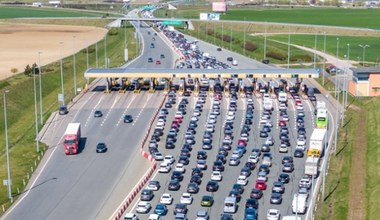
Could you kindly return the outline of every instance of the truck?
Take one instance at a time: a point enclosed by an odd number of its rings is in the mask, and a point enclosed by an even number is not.
[[[80,123],[69,123],[64,134],[64,146],[65,154],[68,155],[77,154],[80,142],[81,136],[81,132]]]
[[[294,194],[292,204],[292,212],[295,214],[304,214],[306,213],[307,201],[307,196],[304,194]]]
[[[307,157],[305,163],[305,175],[317,177],[320,163],[320,158],[311,156],[313,157]]]
[[[315,157],[321,157],[323,154],[324,148],[327,143],[327,130],[325,129],[319,128],[315,128],[312,133],[309,142],[309,146],[307,154],[308,157],[314,156]]]

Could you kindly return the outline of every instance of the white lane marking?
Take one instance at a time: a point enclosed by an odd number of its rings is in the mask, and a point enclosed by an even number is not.
[[[310,111],[311,115],[310,113],[312,122],[313,127],[315,127],[314,112],[310,102],[308,101],[304,101],[306,102],[308,107],[309,107]]]
[[[119,120],[116,125],[116,126],[120,126],[118,125],[123,121],[124,117],[124,116],[129,109],[130,105],[132,104],[134,100],[137,96],[138,95],[134,95],[130,100],[130,102],[124,111],[119,119]]]
[[[97,107],[101,102],[104,96],[101,96],[101,97],[98,102],[91,111],[85,123],[85,126],[86,128],[91,118],[93,118],[93,115],[96,108],[97,110]]]
[[[54,148],[46,161],[44,165],[43,163],[41,170],[38,172],[37,173],[37,177],[36,175],[35,179],[30,186],[30,188],[28,189],[26,189],[26,193],[23,194],[7,211],[2,217],[1,219],[5,219],[7,215],[13,211],[28,195],[30,193],[31,189],[33,189],[37,181],[41,175],[48,164],[50,160],[54,154],[56,150],[59,146],[59,142],[60,144],[63,138],[63,134],[61,137],[55,145],[58,147],[54,147]],[[82,109],[84,105],[86,105],[88,101],[90,101],[92,97],[95,93],[92,93],[89,98],[87,98],[85,102],[83,104],[80,109]],[[75,114],[74,119],[77,116],[79,111]]]
[[[101,126],[103,126],[109,116],[111,112],[114,108],[115,105],[119,100],[121,96],[121,95],[117,96],[116,97],[114,100],[114,101],[106,115],[100,125]]]
[[[148,98],[141,109],[140,110],[136,117],[135,118],[135,119],[132,124],[132,126],[135,125],[136,122],[140,116],[142,112],[145,108],[150,99],[153,97],[153,94],[148,94]]]

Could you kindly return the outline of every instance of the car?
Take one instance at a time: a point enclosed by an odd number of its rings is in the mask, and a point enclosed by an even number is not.
[[[233,190],[235,190],[240,194],[242,194],[244,191],[244,187],[242,185],[238,184],[234,184],[232,187]]]
[[[173,173],[172,171],[171,179],[174,180],[182,181],[184,177],[182,173],[183,172],[175,171]]]
[[[136,208],[136,212],[140,214],[145,214],[149,212],[151,208],[151,204],[148,202],[144,201],[140,201],[140,203],[139,201]]]
[[[249,168],[250,170],[254,170],[256,166],[255,163],[251,162],[246,162],[244,166],[245,167]]]
[[[209,220],[209,216],[208,212],[204,210],[199,210],[201,211],[197,211],[196,218],[195,220]]]
[[[162,220],[161,216],[157,214],[153,214],[155,213],[151,214],[148,216],[148,220]]]
[[[107,152],[108,149],[105,143],[103,142],[101,142],[97,144],[96,147],[96,152],[99,153],[103,153]]]
[[[136,214],[132,213],[126,213],[124,216],[124,220],[138,220],[138,218]]]
[[[279,153],[287,153],[288,152],[288,148],[286,144],[280,144],[279,149]]]
[[[240,175],[243,176],[249,177],[251,175],[251,171],[250,168],[246,167],[243,167],[240,172]]]
[[[294,157],[299,158],[303,158],[304,156],[304,151],[302,149],[298,149],[296,148],[294,152]]]
[[[160,65],[161,63],[161,61],[160,60],[156,60],[155,64],[156,62],[156,65]]]
[[[160,56],[161,59],[164,59],[165,57],[164,53],[163,55],[162,53]]]
[[[155,48],[155,47],[154,43],[151,43],[150,46],[150,48]]]
[[[213,171],[224,171],[224,166],[222,161],[214,161],[213,168],[212,167]]]
[[[204,195],[203,197],[202,195],[201,206],[206,207],[211,207],[213,205],[214,201],[213,197],[209,195]]]
[[[60,106],[59,111],[59,115],[64,115],[68,114],[69,111],[68,110],[66,106]]]
[[[187,156],[180,156],[178,160],[178,163],[183,163],[181,164],[188,165],[189,163],[189,157]]]
[[[162,161],[164,159],[163,155],[159,152],[154,152],[152,155],[155,160],[158,161]]]
[[[246,201],[245,208],[249,208],[249,207],[253,208],[258,209],[258,200],[254,198],[248,198]]]
[[[168,186],[168,190],[172,191],[176,191],[180,189],[180,181],[176,179],[172,179],[174,180],[170,180]]]
[[[158,172],[159,170],[159,173],[166,173],[170,172],[171,168],[171,165],[166,162],[164,162],[160,164],[159,168]]]
[[[267,212],[267,220],[279,220],[280,218],[280,211],[276,209],[268,209]]]
[[[219,47],[218,46],[217,51],[221,51],[223,50]]]
[[[153,192],[152,190],[145,188],[147,189],[143,189],[141,193],[140,200],[143,201],[151,201],[153,198],[154,197]]]
[[[198,151],[197,154],[197,159],[207,159],[207,152],[205,151]]]
[[[187,205],[192,204],[193,200],[193,198],[191,194],[189,193],[183,193],[180,199],[180,203],[187,204]]]
[[[190,193],[198,193],[199,189],[199,185],[195,182],[190,182],[187,187],[187,192]]]
[[[125,115],[124,118],[124,123],[132,123],[133,122],[133,118],[132,115]]]
[[[294,164],[292,163],[284,163],[283,166],[282,171],[285,172],[293,172],[294,170]]]
[[[214,181],[212,181],[212,180],[208,182],[206,186],[206,191],[211,192],[216,192],[218,190],[219,186],[218,182]]]
[[[197,160],[197,165],[196,166],[202,170],[206,170],[207,168],[207,161],[205,160]]]
[[[265,181],[263,180],[257,180],[255,186],[255,188],[262,190],[266,190],[267,186]]]
[[[257,188],[253,188],[251,191],[250,196],[250,198],[259,199],[263,196],[263,194],[262,190],[261,190]]]
[[[186,169],[184,165],[185,164],[179,163],[177,164],[176,165],[174,171],[181,172],[181,173],[185,173]]]
[[[149,63],[153,62],[153,58],[149,57],[148,60]]]
[[[190,181],[190,182],[194,182],[198,184],[201,184],[202,180],[202,177],[200,175],[196,174],[195,174],[191,176]]]
[[[234,155],[230,157],[229,164],[231,166],[238,166],[240,163],[240,157],[235,155]]]
[[[156,180],[152,180],[150,181],[149,182],[147,188],[148,189],[154,191],[156,191],[160,189],[160,182]]]
[[[166,215],[168,211],[167,206],[164,204],[158,203],[155,208],[154,210],[154,214],[161,215]]]
[[[285,187],[283,183],[279,181],[275,181],[274,183],[273,181],[272,192],[284,193],[285,191]]]
[[[245,220],[257,220],[257,209],[249,207],[250,208],[246,208],[245,210],[244,217]]]
[[[220,220],[233,220],[233,218],[232,214],[228,213],[222,213],[220,216]]]
[[[231,61],[233,61],[233,57],[227,57],[227,61],[233,62]]]
[[[94,117],[97,118],[98,117],[102,117],[103,115],[102,111],[100,110],[96,110],[94,113]]]
[[[201,177],[203,177],[203,174],[202,169],[201,169],[197,167],[196,167],[192,169],[192,174],[190,175],[195,175],[196,174],[200,176]]]
[[[246,186],[248,182],[248,180],[247,176],[240,175],[239,177],[238,175],[237,182],[236,183],[240,185],[242,185]]]
[[[177,203],[175,206],[173,212],[175,216],[178,213],[186,214],[188,210],[187,205],[182,203]]]
[[[275,192],[271,194],[270,203],[271,204],[281,204],[282,202],[282,194],[280,193]]]
[[[281,173],[279,176],[278,181],[282,182],[283,183],[289,183],[290,182],[290,178],[289,174],[285,173]]]
[[[289,163],[293,163],[293,157],[291,156],[284,156],[282,159],[282,164]]]
[[[222,179],[222,175],[220,171],[213,171],[211,175],[211,180],[216,181],[221,181]]]
[[[309,176],[305,176],[301,178],[298,185],[300,189],[301,188],[305,188],[309,190],[311,188],[312,184],[312,180],[313,179],[309,178]]]
[[[171,165],[172,164],[175,162],[174,156],[170,155],[166,155],[164,158],[164,162],[165,162]]]
[[[168,193],[164,193],[160,198],[160,203],[167,205],[168,205],[172,204],[173,200],[173,199],[172,195]]]

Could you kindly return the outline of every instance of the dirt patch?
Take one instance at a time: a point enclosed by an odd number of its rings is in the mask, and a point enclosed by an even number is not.
[[[89,45],[91,45],[100,40],[104,37],[107,31],[105,28],[82,26],[56,25],[24,24],[6,23],[0,22],[0,81],[15,74],[10,70],[16,69],[18,73],[23,71],[26,65],[36,63],[38,64],[38,53],[41,52],[40,57],[41,66],[58,60],[62,57],[65,57],[81,50]]]
[[[367,126],[366,123],[366,114],[360,109],[359,113],[361,117],[358,121],[355,134],[357,134],[353,145],[351,173],[350,177],[349,196],[348,195],[349,200],[348,204],[349,204],[348,210],[349,210],[348,216],[348,220],[365,219],[365,196],[366,174],[365,170],[366,152],[367,141],[365,136],[366,132],[364,132]]]

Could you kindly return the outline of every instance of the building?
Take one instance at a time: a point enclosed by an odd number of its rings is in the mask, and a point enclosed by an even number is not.
[[[349,82],[348,90],[351,95],[360,97],[373,96],[380,96],[380,67],[360,67],[358,68],[350,68],[353,72],[352,78]]]

